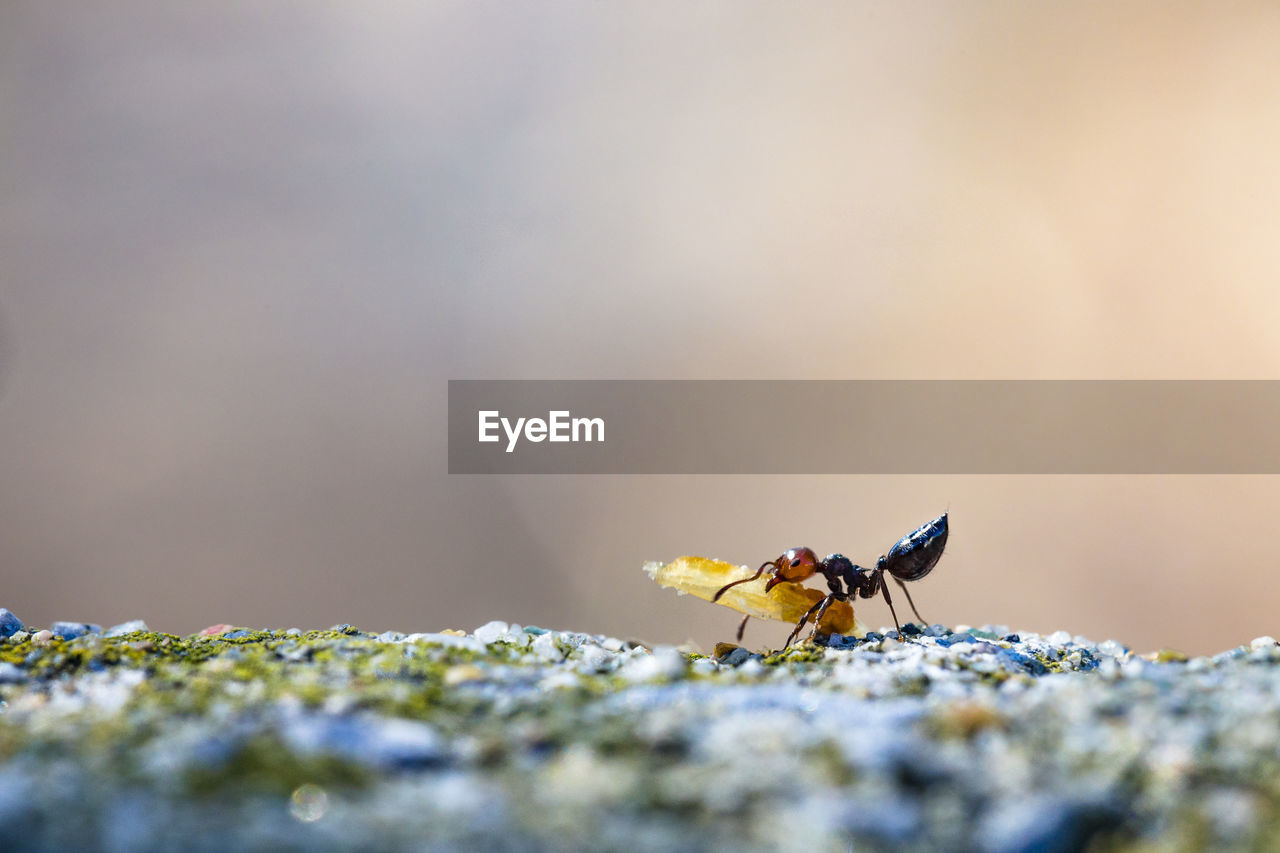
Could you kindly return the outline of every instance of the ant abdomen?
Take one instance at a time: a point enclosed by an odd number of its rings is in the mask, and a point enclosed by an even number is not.
[[[913,581],[923,578],[933,569],[942,555],[948,535],[947,514],[943,514],[900,539],[876,567],[882,568],[900,581]]]

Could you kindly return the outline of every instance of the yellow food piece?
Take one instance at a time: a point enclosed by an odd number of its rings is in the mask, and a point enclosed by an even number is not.
[[[767,572],[753,582],[738,585],[726,591],[716,603],[755,617],[795,623],[815,604],[825,597],[825,593],[796,583],[782,582],[766,593]],[[747,567],[702,557],[684,556],[665,564],[656,562],[645,563],[645,571],[661,586],[675,589],[681,594],[689,594],[711,601],[718,590],[731,582],[752,576],[755,572]],[[823,617],[819,630],[825,633],[861,635],[865,630],[855,621],[853,609],[848,602],[833,601]]]

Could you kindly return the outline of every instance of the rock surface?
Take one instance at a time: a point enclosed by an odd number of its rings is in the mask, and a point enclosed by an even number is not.
[[[65,631],[18,630],[0,641],[0,838],[22,838],[22,849],[145,850],[797,850],[1149,851],[1274,849],[1280,840],[1280,647],[1268,636],[1207,659],[1163,652],[1146,660],[1114,643],[988,628],[930,626],[804,645],[768,656],[726,646],[719,660],[670,647],[647,648],[617,639],[492,622],[471,633],[370,634],[344,624],[327,631],[257,631],[223,625],[187,638],[152,632],[139,622],[68,638]]]

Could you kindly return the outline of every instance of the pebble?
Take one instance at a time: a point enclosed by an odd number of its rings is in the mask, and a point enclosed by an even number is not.
[[[483,643],[487,644],[495,642],[508,633],[510,627],[507,622],[499,621],[491,621],[475,629],[473,633],[474,637]]]
[[[37,645],[45,645],[51,642],[54,636],[53,632],[47,629],[37,631],[32,637],[32,642]]]
[[[0,608],[0,639],[2,639],[10,637],[24,628],[23,622],[14,614],[6,608]]]
[[[1253,639],[1250,643],[1250,648],[1253,650],[1265,649],[1274,647],[1278,644],[1274,637],[1265,635]]]
[[[52,633],[64,639],[71,640],[89,634],[102,634],[102,627],[96,624],[60,621],[55,621],[50,627]]]
[[[718,661],[723,665],[731,667],[738,667],[752,656],[750,650],[740,646],[730,651]]]
[[[678,650],[670,646],[658,646],[649,654],[636,657],[627,662],[621,670],[621,674],[624,679],[634,682],[679,678],[685,673],[686,659]]]
[[[116,637],[125,634],[137,632],[146,632],[150,630],[144,620],[137,619],[128,621],[111,627],[105,632],[104,636],[109,637]]]
[[[557,662],[564,659],[564,653],[556,642],[556,636],[550,632],[536,636],[531,645],[531,651],[537,657],[545,661]]]
[[[227,624],[216,624],[207,627],[198,632],[197,636],[206,637],[220,635],[229,631],[234,630],[235,626]]]

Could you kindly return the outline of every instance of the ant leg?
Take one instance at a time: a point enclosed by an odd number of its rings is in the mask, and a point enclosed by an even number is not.
[[[785,650],[799,634],[805,624],[814,613],[826,602],[834,596],[828,595],[823,599],[815,603],[801,618],[787,639],[784,649]]]
[[[746,625],[750,618],[750,614],[746,614],[738,625],[736,636],[736,640],[739,644],[742,642]]]
[[[766,567],[772,566],[777,567],[777,561],[771,561],[765,563],[759,568],[755,574],[750,577],[742,579],[729,583],[718,590],[713,597],[711,601],[716,602],[729,589],[737,585],[750,582],[759,578],[765,571]]]
[[[901,580],[895,577],[895,582],[899,585],[906,596],[911,608],[919,623],[923,627],[929,624],[919,613],[912,600],[907,587]]]
[[[810,635],[811,640],[817,633],[822,619],[831,603],[836,600],[834,595],[828,595],[822,602],[814,618],[814,628]]]
[[[895,626],[900,637],[903,637],[901,627],[897,617],[896,612],[893,606],[887,583],[884,581],[883,574],[878,577],[879,584],[879,588],[883,595],[890,609],[895,622]]]

